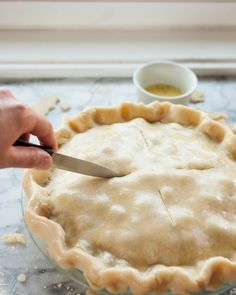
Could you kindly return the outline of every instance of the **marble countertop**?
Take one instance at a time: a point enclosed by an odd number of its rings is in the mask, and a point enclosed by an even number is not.
[[[4,234],[18,232],[26,235],[27,245],[23,246],[18,245],[10,246],[5,244],[0,239],[0,295],[39,295],[37,294],[48,295],[56,294],[63,295],[73,295],[85,293],[85,288],[79,286],[57,270],[46,260],[33,243],[28,234],[23,220],[21,208],[21,194],[22,188],[21,184],[22,170],[18,169],[1,169],[0,174],[0,237]],[[0,87],[2,86],[10,88],[17,98],[32,106],[39,98],[46,96],[57,95],[61,101],[67,102],[71,106],[71,110],[65,115],[74,115],[89,105],[116,105],[125,100],[136,101],[136,94],[131,79],[116,79],[109,78],[105,79],[52,80],[38,81],[0,82]],[[203,91],[205,95],[205,101],[194,106],[207,111],[218,112],[224,112],[228,114],[230,123],[236,121],[236,79],[212,79],[208,78],[199,80],[199,89]],[[59,107],[48,114],[48,116],[55,128],[59,127],[63,114]],[[26,281],[24,284],[17,281],[17,276],[22,273],[26,275]],[[236,294],[236,288],[224,294]]]

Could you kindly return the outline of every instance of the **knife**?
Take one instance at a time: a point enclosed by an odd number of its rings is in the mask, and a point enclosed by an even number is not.
[[[106,178],[119,177],[120,175],[112,170],[100,165],[94,163],[65,155],[55,152],[50,148],[46,146],[34,144],[21,139],[19,139],[13,144],[14,146],[33,147],[40,148],[46,152],[52,157],[54,165],[56,166],[56,168],[65,170],[78,173],[97,177]]]

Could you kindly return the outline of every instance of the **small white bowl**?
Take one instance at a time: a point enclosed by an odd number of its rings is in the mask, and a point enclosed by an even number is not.
[[[161,101],[168,101],[177,104],[188,104],[191,94],[193,93],[197,86],[198,81],[196,76],[193,71],[186,67],[177,63],[172,62],[168,61],[153,61],[155,62],[150,62],[139,67],[135,72],[133,76],[133,82],[137,89],[138,95],[139,100],[145,103],[149,103],[156,100]],[[169,97],[156,95],[149,92],[145,90],[146,87],[153,84],[160,84],[158,83],[168,84],[177,87],[181,90],[182,94],[177,96],[173,96]]]

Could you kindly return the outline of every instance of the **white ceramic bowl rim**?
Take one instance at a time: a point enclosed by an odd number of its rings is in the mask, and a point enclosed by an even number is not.
[[[154,98],[154,99],[158,98],[163,99],[167,99],[169,98],[165,96],[161,96],[150,93],[152,92],[147,91],[141,86],[137,80],[137,76],[141,70],[151,65],[166,64],[175,66],[180,68],[186,71],[190,75],[192,76],[194,81],[194,85],[188,91],[181,94],[182,95],[174,96],[170,96],[171,100],[180,99],[185,97],[189,95],[196,89],[197,85],[197,78],[194,72],[187,67],[178,63],[170,61],[160,60],[161,61],[156,60],[158,61],[152,61],[144,64],[138,67],[134,73],[133,78],[133,82],[138,89],[142,92]]]

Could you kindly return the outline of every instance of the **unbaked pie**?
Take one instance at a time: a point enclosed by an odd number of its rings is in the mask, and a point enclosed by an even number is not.
[[[171,291],[178,294],[194,292],[206,289],[215,289],[225,282],[236,281],[236,137],[227,125],[212,119],[206,113],[183,106],[156,102],[149,105],[130,103],[126,102],[118,107],[89,107],[75,118],[66,120],[63,127],[57,133],[60,152],[104,165],[120,173],[125,176],[109,179],[101,179],[55,169],[47,171],[27,170],[24,180],[24,187],[29,197],[25,217],[30,230],[47,244],[50,255],[62,268],[79,268],[93,289],[106,289],[111,292],[121,292],[129,289],[136,294]]]

